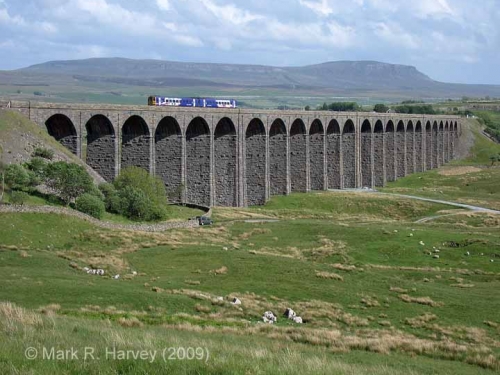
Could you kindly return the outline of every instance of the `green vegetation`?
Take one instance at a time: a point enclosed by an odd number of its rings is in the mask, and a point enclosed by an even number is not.
[[[327,111],[325,110],[334,111],[340,111],[347,112],[345,111],[351,112],[358,111],[362,108],[355,102],[335,102],[328,104],[326,102],[321,106],[317,106],[317,110]]]
[[[46,180],[44,181],[50,188],[54,190],[61,199],[67,204],[68,204],[81,195],[92,191],[93,187],[93,181],[83,166],[77,165],[77,164],[62,162],[49,163],[46,169]]]
[[[95,346],[100,350],[109,345],[124,349],[163,346],[206,346],[211,354],[208,363],[193,361],[164,364],[141,361],[106,361],[98,366],[102,374],[112,373],[125,367],[136,373],[163,370],[210,373],[344,373],[348,371],[387,374],[410,370],[415,373],[488,374],[498,369],[498,349],[491,342],[500,338],[496,328],[488,324],[497,324],[499,275],[497,264],[489,261],[494,256],[500,236],[490,225],[483,223],[465,232],[448,224],[415,224],[411,222],[423,216],[435,214],[445,206],[396,198],[358,197],[343,193],[312,194],[310,202],[303,193],[274,199],[267,206],[248,209],[215,209],[216,226],[152,234],[98,229],[80,220],[53,215],[29,214],[4,214],[0,216],[1,263],[5,272],[0,273],[0,299],[42,312],[41,321],[31,335],[38,346],[67,345],[75,347]],[[70,374],[83,370],[83,360],[63,363],[26,362],[23,356],[26,339],[21,333],[30,327],[29,320],[20,320],[9,336],[2,336],[2,345],[9,353],[2,365],[26,366],[42,374],[64,367]],[[295,325],[280,316],[286,307],[291,307],[307,321],[303,326]],[[257,323],[263,312],[268,310],[278,313],[278,325],[271,327]],[[106,269],[106,275],[121,274],[120,280],[88,275],[81,269],[86,266]],[[278,222],[246,223],[241,219],[276,218]],[[230,295],[242,300],[241,308],[233,307],[228,301]],[[441,249],[440,259],[432,259],[433,247]],[[316,360],[315,371],[300,362]],[[447,344],[443,345],[440,338],[445,333]],[[22,316],[30,316],[32,312],[24,310]],[[228,297],[219,302],[216,296]],[[284,348],[289,354],[275,348]]]
[[[486,111],[474,111],[473,113],[479,117],[479,121],[486,127],[485,132],[487,133],[499,142],[500,142],[500,112]]]
[[[41,147],[37,147],[33,153],[33,157],[38,157],[50,160],[52,160],[54,156],[54,151],[50,149]]]
[[[163,220],[167,218],[169,214],[167,204],[167,198],[164,184],[158,177],[150,175],[147,171],[138,167],[129,167],[122,170],[112,185],[106,184],[101,185],[101,190],[105,198],[106,206],[111,213],[118,213],[132,220],[155,221]]]
[[[383,104],[376,104],[374,107],[374,111],[378,113],[386,113],[388,112],[390,108],[387,105]]]
[[[17,205],[24,205],[29,199],[29,194],[26,193],[22,191],[13,191],[10,196],[10,203]]]
[[[101,219],[104,214],[105,210],[105,206],[103,201],[94,195],[88,193],[84,193],[77,198],[75,202],[75,206],[78,211],[85,213],[97,219]]]

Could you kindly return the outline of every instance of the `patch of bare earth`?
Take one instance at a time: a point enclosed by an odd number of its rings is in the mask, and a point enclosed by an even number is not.
[[[438,174],[445,176],[456,176],[468,174],[473,173],[481,172],[482,170],[483,169],[471,166],[459,166],[455,167],[449,167],[441,168],[438,172]]]

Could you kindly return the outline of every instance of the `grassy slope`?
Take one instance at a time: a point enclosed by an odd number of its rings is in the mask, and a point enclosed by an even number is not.
[[[468,124],[475,137],[475,142],[467,159],[454,161],[448,165],[429,172],[414,174],[390,183],[381,191],[415,195],[432,198],[461,202],[500,210],[500,167],[498,166],[491,167],[489,156],[500,153],[500,145],[493,142],[480,134],[480,125],[475,121],[469,120]],[[474,167],[469,173],[457,174],[461,170],[466,172],[468,167]]]
[[[273,223],[251,223],[228,221],[228,210],[216,210],[215,216],[223,220],[217,227],[198,230],[184,230],[152,235],[98,230],[75,219],[62,219],[54,215],[0,215],[0,237],[5,248],[17,246],[0,252],[1,276],[0,300],[8,300],[31,309],[52,303],[62,305],[59,314],[78,318],[57,318],[61,327],[82,326],[65,341],[83,347],[90,341],[86,333],[96,325],[83,318],[109,319],[136,318],[147,326],[152,325],[158,328],[125,331],[114,323],[106,328],[115,335],[138,337],[148,331],[155,342],[166,335],[179,345],[201,341],[211,348],[213,361],[206,368],[196,362],[166,365],[174,371],[195,371],[202,368],[215,373],[243,373],[289,372],[302,373],[309,367],[295,364],[313,356],[320,372],[329,373],[339,366],[339,373],[399,373],[409,369],[417,373],[481,373],[481,368],[442,360],[443,354],[428,354],[415,361],[405,360],[404,347],[400,347],[389,357],[356,350],[333,356],[330,352],[339,344],[332,341],[328,346],[314,340],[315,331],[306,331],[305,338],[281,318],[276,331],[240,336],[233,332],[222,336],[223,327],[253,328],[266,307],[280,312],[284,305],[291,306],[310,321],[303,329],[328,329],[352,336],[363,335],[356,330],[358,322],[371,332],[382,332],[381,321],[387,321],[394,331],[429,339],[445,328],[455,333],[448,333],[450,340],[472,345],[475,340],[458,333],[466,327],[473,327],[491,339],[499,339],[498,330],[484,325],[483,321],[495,320],[499,305],[500,278],[497,264],[488,261],[498,251],[499,235],[486,227],[476,228],[467,232],[452,229],[449,225],[414,225],[412,220],[433,213],[444,207],[419,202],[415,210],[408,202],[395,199],[373,199],[369,221],[354,212],[327,221],[324,216],[297,215],[299,205],[305,213],[322,211],[317,207],[321,200],[325,212],[338,205],[355,206],[358,199],[333,193],[314,196],[307,200],[301,194],[273,200],[266,208],[234,211],[233,218],[277,213],[281,220]],[[219,305],[184,292],[177,294],[153,292],[153,286],[166,290],[192,289],[215,295],[237,295],[243,300],[243,311],[237,315],[231,305]],[[69,266],[70,262],[104,268],[123,274],[136,269],[141,275],[117,281],[88,275]],[[445,305],[436,307],[404,302],[389,290],[391,286],[405,288],[412,297],[428,297]],[[436,315],[435,327],[420,328],[407,325],[404,319],[418,316],[428,311]],[[465,258],[463,249],[442,247],[444,242],[451,241],[464,244],[475,239],[467,248],[474,256]],[[3,341],[8,351],[16,351],[23,342],[22,336],[14,336],[15,340]],[[221,334],[187,333],[195,325],[210,327]],[[51,342],[49,329],[35,332],[36,342]],[[337,317],[315,316],[318,310],[330,311],[337,308],[342,313]],[[343,277],[343,281],[317,277],[317,272],[335,273]],[[422,251],[441,247],[441,259],[436,260]],[[147,371],[160,365],[129,364],[135,370]],[[50,372],[48,366],[37,362],[28,366],[44,373]],[[356,271],[337,270],[332,264],[356,265]],[[463,277],[462,284],[474,284],[472,288],[452,287],[458,282],[451,277]],[[367,297],[378,302],[377,306],[366,308],[361,300]],[[19,353],[7,362],[26,366]],[[70,373],[82,368],[81,362],[68,364]],[[123,365],[106,363],[107,374]],[[275,346],[287,348],[292,353],[289,359]],[[254,293],[266,303],[261,307],[255,306],[257,297],[247,293]],[[258,345],[265,353],[261,356],[251,351]],[[315,308],[304,302],[312,299],[320,301]],[[477,270],[482,272],[455,271],[449,272],[449,268]],[[467,355],[451,355],[458,361],[466,361]],[[177,327],[172,331],[157,327],[165,324]],[[217,275],[212,271],[226,267],[228,272]],[[367,344],[367,351],[377,351],[376,346]],[[397,270],[400,266],[414,267],[405,271]],[[420,240],[425,241],[425,248],[418,244]],[[50,234],[45,234],[48,227],[53,228]],[[267,339],[274,335],[276,343]],[[99,306],[81,310],[88,305]],[[227,355],[235,359],[226,362]]]

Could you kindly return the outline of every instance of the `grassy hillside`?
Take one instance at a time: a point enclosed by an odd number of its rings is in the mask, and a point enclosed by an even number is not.
[[[98,369],[104,373],[144,373],[168,369],[176,373],[358,373],[393,374],[409,370],[415,373],[475,374],[499,369],[498,326],[500,271],[496,262],[500,240],[493,218],[488,217],[465,232],[448,224],[413,224],[417,218],[437,213],[443,206],[397,199],[366,198],[364,203],[373,206],[369,216],[354,208],[342,215],[327,216],[328,208],[318,209],[319,198],[327,208],[342,205],[356,207],[357,197],[327,193],[305,200],[301,194],[275,200],[261,209],[235,210],[219,209],[214,215],[221,220],[215,227],[151,234],[102,230],[72,218],[35,214],[0,214],[1,251],[0,300],[12,302],[27,309],[43,311],[50,316],[33,328],[12,328],[10,334],[1,338],[5,357],[0,366],[30,369],[42,374],[59,370],[77,374],[86,367],[82,360],[65,363],[25,362],[22,349],[31,341],[38,347],[57,344],[84,347],[90,343],[101,348],[112,344],[124,349],[161,346],[206,346],[211,353],[209,362],[185,361],[151,364],[138,361],[106,361]],[[120,274],[120,280],[88,275],[81,270],[85,266],[105,268],[109,275]],[[307,322],[301,326],[292,323],[281,316],[286,307],[292,307]],[[279,315],[277,326],[270,327],[258,322],[267,309]],[[19,324],[0,314],[3,328]],[[241,307],[229,304],[230,296],[241,298]],[[245,222],[259,218],[277,218],[275,222]],[[433,246],[440,249],[440,259],[433,259]],[[94,341],[93,332],[104,332]],[[29,340],[22,334],[31,331]]]
[[[87,170],[97,183],[105,181],[81,160],[49,135],[47,131],[31,121],[19,113],[14,111],[0,109],[0,145],[1,159],[5,164],[16,163],[21,163],[27,161],[31,158],[33,151],[38,147],[48,148],[54,151],[54,160],[61,160],[79,164],[85,166]]]

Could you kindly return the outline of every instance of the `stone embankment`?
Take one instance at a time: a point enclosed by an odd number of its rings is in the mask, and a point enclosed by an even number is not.
[[[198,227],[199,225],[197,220],[174,221],[146,224],[122,224],[103,221],[94,218],[78,211],[63,207],[47,206],[30,206],[8,205],[0,205],[0,213],[47,213],[71,216],[87,221],[100,228],[120,230],[128,230],[148,232],[161,232],[172,229]],[[211,210],[206,207],[197,206],[196,208],[201,209],[206,212],[205,216],[211,216]]]

